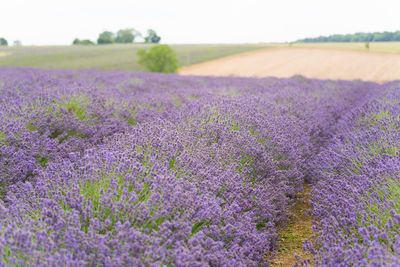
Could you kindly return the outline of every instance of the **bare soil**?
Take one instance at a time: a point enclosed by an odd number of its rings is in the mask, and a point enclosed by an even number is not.
[[[302,261],[309,259],[311,262],[311,267],[313,264],[312,257],[303,250],[303,242],[306,240],[312,240],[313,231],[312,230],[312,217],[306,214],[306,210],[310,209],[309,200],[310,200],[309,195],[311,191],[311,185],[304,185],[304,191],[298,193],[296,197],[296,203],[290,211],[290,218],[287,226],[280,233],[280,241],[277,255],[275,255],[270,263],[271,266],[281,267],[294,266],[297,262],[295,255],[296,254],[300,257]]]
[[[185,75],[228,76],[259,77],[273,76],[278,77],[290,77],[294,75],[302,75],[309,78],[330,79],[341,79],[350,80],[359,79],[369,81],[382,82],[400,79],[400,54],[379,53],[375,52],[329,49],[305,48],[274,48],[272,49],[264,49],[240,54],[218,59],[182,68],[179,73]]]

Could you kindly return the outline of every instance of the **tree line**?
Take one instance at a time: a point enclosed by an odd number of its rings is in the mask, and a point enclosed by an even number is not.
[[[147,32],[145,36],[142,35],[142,33],[132,28],[127,29],[122,29],[115,33],[110,31],[105,31],[99,34],[97,40],[97,44],[102,45],[102,44],[123,43],[132,43],[139,37],[143,37],[146,43],[160,43],[161,37],[157,35],[156,31],[152,29],[147,30]],[[77,38],[73,40],[73,45],[93,45],[96,44],[92,41],[87,39],[81,40]]]
[[[400,31],[391,32],[386,31],[382,32],[378,32],[368,33],[361,32],[353,34],[337,34],[326,36],[321,36],[314,38],[306,38],[295,41],[298,42],[306,43],[323,42],[383,42],[400,41]]]

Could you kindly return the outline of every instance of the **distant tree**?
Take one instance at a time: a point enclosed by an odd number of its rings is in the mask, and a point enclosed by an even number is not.
[[[94,45],[95,43],[90,40],[87,39],[81,40],[77,38],[73,40],[73,45]]]
[[[365,49],[368,50],[370,49],[370,45],[369,42],[366,42],[365,45]]]
[[[13,42],[13,46],[21,46],[22,44],[20,40],[16,40]]]
[[[117,36],[115,40],[116,43],[130,43],[134,42],[135,38],[142,35],[141,34],[141,33],[132,28],[128,29],[122,29],[117,32]]]
[[[1,37],[0,40],[0,46],[8,46],[8,43],[6,39]]]
[[[111,44],[115,42],[115,40],[114,33],[113,33],[109,31],[105,31],[101,33],[98,38],[97,41],[98,44]]]
[[[137,53],[139,57],[139,64],[147,70],[151,72],[155,72],[172,73],[177,71],[178,67],[178,60],[175,51],[167,45],[158,45],[154,46],[148,51],[144,49],[140,49]]]
[[[157,34],[153,29],[149,29],[147,32],[147,36],[144,38],[146,43],[159,43],[161,39],[161,37],[157,35]]]

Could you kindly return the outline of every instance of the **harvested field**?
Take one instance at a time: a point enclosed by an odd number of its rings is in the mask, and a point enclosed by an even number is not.
[[[400,55],[396,54],[344,50],[324,49],[302,48],[278,48],[274,49],[260,50],[222,58],[203,63],[182,68],[179,74],[188,75],[234,76],[257,77],[275,76],[278,77],[290,77],[294,75],[302,75],[309,78],[330,79],[343,79],[350,80],[359,79],[368,81],[383,82],[393,80],[400,79]]]

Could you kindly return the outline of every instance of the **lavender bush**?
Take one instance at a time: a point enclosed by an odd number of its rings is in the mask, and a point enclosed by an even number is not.
[[[301,189],[304,182],[320,177],[314,200],[314,212],[324,230],[323,219],[330,209],[340,211],[332,204],[327,208],[327,201],[333,194],[323,196],[323,186],[330,186],[326,173],[337,168],[330,165],[342,160],[333,142],[344,131],[341,122],[369,100],[380,94],[381,86],[368,82],[320,81],[296,77],[289,79],[212,78],[115,71],[58,71],[21,68],[1,68],[0,74],[0,258],[3,265],[38,266],[256,266],[268,264],[267,253],[277,249],[278,230],[285,225],[293,196]],[[377,206],[365,204],[370,213],[356,220],[365,223],[366,233],[375,216],[389,216],[395,207],[380,215],[373,215],[388,188],[396,188],[395,156],[384,174],[391,180],[381,179],[383,187],[377,187],[373,179],[366,181],[377,193]],[[321,258],[332,255],[331,243],[321,239],[326,246],[320,252]],[[372,244],[372,252],[393,261],[395,256],[380,253],[383,247]],[[391,229],[385,240],[391,244],[397,238]],[[387,140],[389,150],[393,151],[395,136]],[[395,214],[390,221],[394,230],[397,222]],[[321,160],[323,156],[330,154],[329,162]],[[356,153],[365,155],[369,147]],[[389,194],[395,198],[399,192],[395,190]],[[346,164],[358,158],[353,155]],[[362,122],[368,122],[368,116],[364,116]],[[369,195],[363,195],[367,204]],[[341,262],[350,262],[346,257]],[[373,124],[375,130],[381,129]]]
[[[307,243],[308,249],[315,254],[316,264],[322,266],[400,266],[400,260],[400,165],[399,150],[400,109],[399,102],[400,97],[399,82],[393,82],[384,85],[374,98],[361,107],[348,113],[339,124],[337,133],[330,144],[322,150],[316,161],[317,173],[315,177],[318,181],[312,193],[313,216],[319,221],[314,227],[317,233],[316,248]]]

